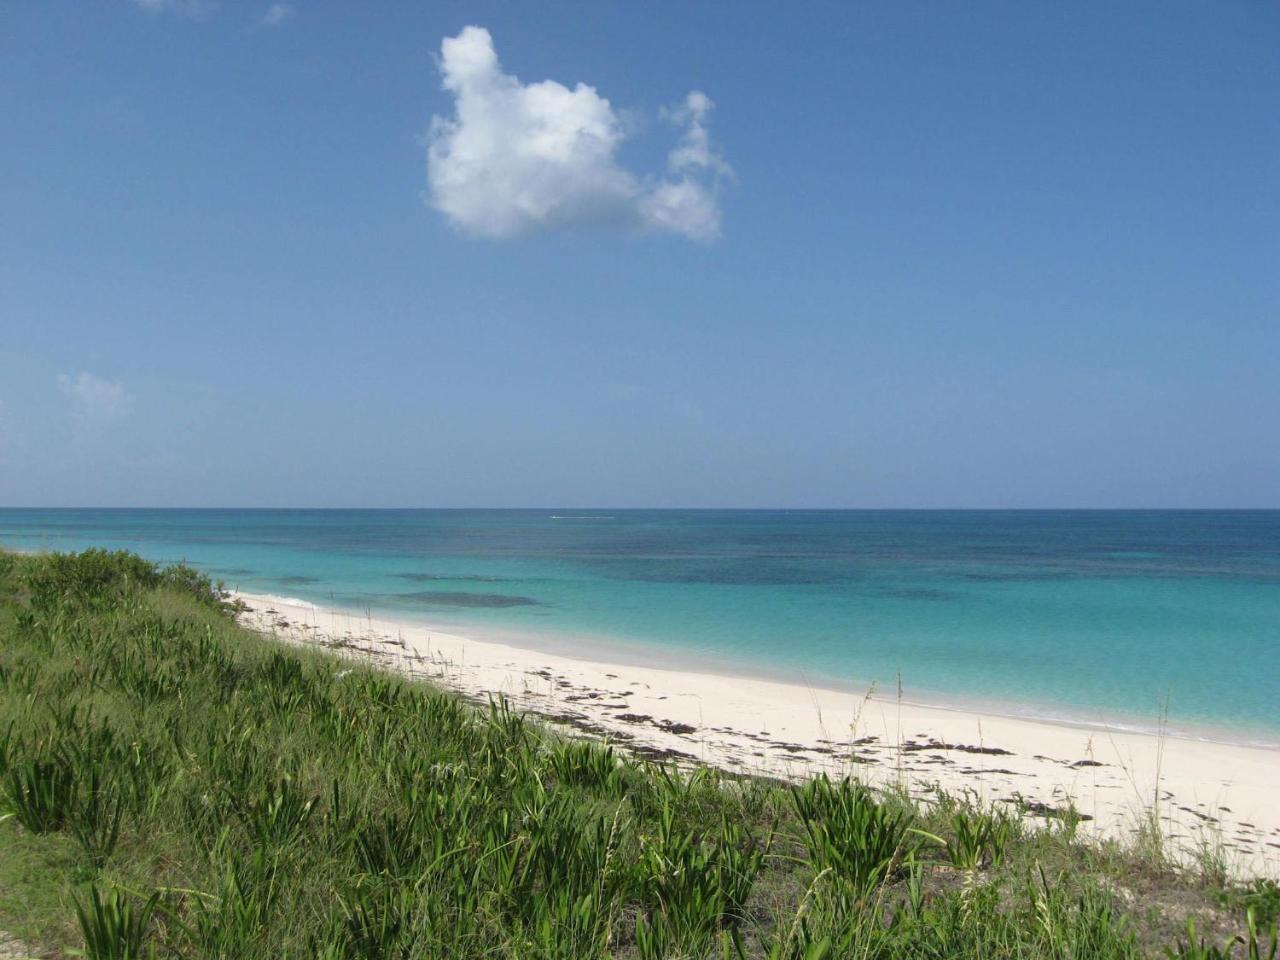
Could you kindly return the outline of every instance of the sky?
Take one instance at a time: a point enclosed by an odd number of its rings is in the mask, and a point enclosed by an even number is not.
[[[1280,507],[1280,5],[1259,2],[522,4],[220,0],[7,0],[0,9],[0,506]]]

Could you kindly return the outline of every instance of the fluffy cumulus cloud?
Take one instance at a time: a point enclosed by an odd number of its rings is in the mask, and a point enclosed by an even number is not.
[[[573,89],[553,80],[525,84],[502,69],[488,31],[473,25],[442,42],[440,65],[444,88],[454,99],[454,116],[433,118],[428,140],[429,203],[463,231],[497,240],[555,227],[595,224],[631,224],[709,241],[719,235],[721,217],[716,188],[732,171],[714,149],[706,125],[713,101],[700,92],[691,92],[682,105],[663,113],[682,130],[662,175],[641,175],[620,165],[616,154],[627,132],[614,107],[592,87],[579,82]]]
[[[60,374],[57,379],[58,387],[70,401],[75,415],[83,421],[100,424],[116,420],[130,412],[134,401],[121,384],[83,372],[73,378],[66,374]]]

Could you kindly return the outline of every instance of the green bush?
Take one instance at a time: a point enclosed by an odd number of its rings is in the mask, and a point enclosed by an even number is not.
[[[222,591],[205,575],[183,563],[162,568],[130,552],[90,549],[77,553],[54,553],[41,556],[38,562],[30,564],[25,582],[33,607],[49,611],[64,601],[97,607],[113,605],[138,589],[167,588],[191,597],[204,606],[217,607],[222,605]]]

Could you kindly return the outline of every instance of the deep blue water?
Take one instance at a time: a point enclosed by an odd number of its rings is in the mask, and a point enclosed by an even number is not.
[[[1177,512],[1073,511],[702,511],[0,510],[0,545],[28,549],[129,548],[156,560],[186,560],[235,587],[417,618],[478,636],[498,636],[635,659],[706,663],[728,669],[806,679],[815,684],[893,689],[900,677],[909,697],[938,703],[990,702],[1014,712],[1153,726],[1167,697],[1172,728],[1277,743],[1280,728],[1280,511]]]

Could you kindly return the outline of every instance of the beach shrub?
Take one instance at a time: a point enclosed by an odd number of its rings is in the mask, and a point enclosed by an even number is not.
[[[578,787],[608,796],[618,796],[626,789],[626,780],[622,761],[611,745],[582,740],[569,740],[552,746],[546,754],[547,768],[557,782],[569,787]]]
[[[72,815],[77,793],[76,772],[63,758],[47,761],[32,760],[13,765],[8,771],[7,798],[13,814],[24,828],[37,834],[60,830]]]
[[[647,899],[655,906],[638,920],[636,935],[641,957],[656,958],[677,955],[704,956],[722,935],[736,940],[739,924],[745,919],[743,911],[764,861],[764,851],[738,824],[722,819],[717,833],[700,837],[696,831],[678,824],[675,807],[669,806],[662,811],[656,836],[644,844],[642,858]]]
[[[962,808],[954,811],[950,817],[951,836],[946,840],[946,846],[952,865],[963,870],[975,870],[985,865],[997,865],[1002,860],[1013,830],[1013,824],[1010,818],[994,811],[984,811]]]
[[[110,551],[94,548],[76,553],[53,553],[41,556],[38,562],[29,565],[25,583],[34,607],[50,610],[65,601],[96,606],[109,605],[120,600],[132,590],[163,588],[171,589],[210,608],[222,605],[222,591],[206,575],[183,563],[162,567],[126,551]]]
[[[88,774],[88,779],[79,801],[75,804],[71,827],[74,836],[95,867],[101,868],[114,851],[119,839],[125,810],[125,800],[122,794],[103,774],[100,769],[91,769]]]
[[[91,887],[88,908],[76,901],[77,918],[84,940],[83,955],[90,960],[148,960],[156,955],[155,947],[146,943],[148,929],[160,895],[154,894],[139,906],[129,897],[117,889],[104,896],[96,886]]]
[[[1276,924],[1280,917],[1280,883],[1270,878],[1258,878],[1249,883],[1230,885],[1217,896],[1220,902],[1245,914],[1252,909],[1257,924],[1265,928]]]
[[[129,552],[90,549],[79,553],[55,553],[42,557],[43,562],[31,565],[26,581],[33,606],[47,611],[60,602],[99,603],[117,599],[131,587],[152,588],[159,583],[160,575],[155,565]]]
[[[866,786],[847,778],[835,783],[824,775],[791,790],[795,811],[804,830],[805,841],[810,860],[817,871],[829,870],[835,880],[848,883],[856,893],[861,894],[898,875],[914,856],[921,842],[911,831],[915,816],[910,811],[878,801]]]
[[[1243,960],[1275,960],[1280,949],[1280,937],[1273,920],[1269,934],[1259,935],[1260,926],[1255,910],[1251,908],[1247,910],[1245,935],[1225,939],[1219,944],[1210,943],[1198,934],[1193,918],[1187,918],[1185,935],[1174,947],[1166,949],[1165,954],[1172,960],[1234,960],[1239,957]]]

